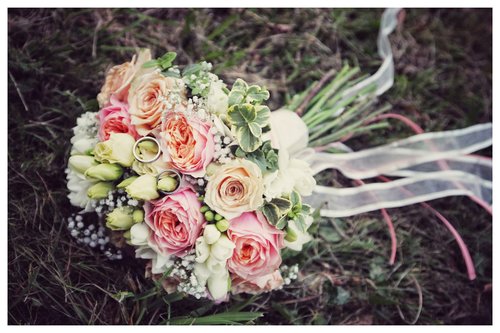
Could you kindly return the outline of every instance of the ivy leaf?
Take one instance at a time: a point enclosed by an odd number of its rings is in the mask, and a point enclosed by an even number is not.
[[[275,198],[271,200],[272,205],[273,204],[280,210],[281,214],[282,215],[286,214],[292,207],[292,202],[284,198]]]
[[[254,121],[259,124],[262,128],[268,125],[270,120],[271,111],[270,110],[267,106],[257,105],[259,106],[254,106],[256,115],[255,119],[252,121]]]
[[[305,233],[307,228],[305,220],[305,216],[302,214],[297,214],[296,218],[294,219],[298,228],[299,228],[301,232]]]
[[[243,150],[246,152],[252,152],[259,148],[262,142],[260,138],[259,137],[255,137],[251,132],[248,126],[243,126],[245,127],[241,127],[237,128],[236,133],[237,138],[241,148]]]
[[[260,137],[262,134],[262,128],[255,122],[251,122],[247,124],[252,134],[256,137]]]
[[[253,85],[247,88],[247,102],[254,103],[260,103],[268,99],[269,99],[270,95],[267,89],[261,87],[256,85]]]
[[[277,224],[280,218],[279,210],[277,206],[271,203],[267,203],[261,208],[262,212],[267,219],[270,224],[274,226]]]
[[[288,219],[286,218],[286,214],[285,216],[282,216],[278,221],[275,226],[279,229],[281,230],[285,228],[286,227],[288,223]]]
[[[290,199],[293,207],[301,205],[301,199],[300,194],[296,191],[292,191],[290,195]]]
[[[252,122],[254,122],[257,116],[255,107],[250,104],[243,104],[239,105],[234,105],[228,109],[228,114],[229,120],[231,124],[237,127],[241,127],[246,125]]]

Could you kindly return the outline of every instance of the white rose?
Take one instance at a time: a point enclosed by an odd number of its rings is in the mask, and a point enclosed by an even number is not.
[[[207,281],[208,289],[213,299],[218,300],[224,298],[227,294],[229,290],[229,274],[227,269],[216,275],[212,274]]]
[[[226,235],[222,235],[215,244],[212,245],[211,250],[211,257],[219,261],[225,262],[227,260],[232,257],[233,251],[235,247],[234,243],[230,241]]]
[[[203,236],[206,243],[210,245],[214,244],[218,240],[221,235],[221,233],[216,227],[214,224],[209,224],[205,227]]]
[[[150,230],[148,226],[144,223],[137,223],[132,226],[130,230],[131,238],[131,243],[136,246],[143,246],[148,244],[148,239]]]
[[[307,230],[311,225],[314,219],[310,216],[306,216],[305,219],[306,229],[305,227],[306,232],[302,232],[298,227],[295,221],[291,220],[290,220],[288,224],[288,228],[291,228],[293,231],[297,236],[296,240],[292,242],[288,242],[285,238],[284,244],[285,242],[285,246],[293,250],[297,251],[301,251],[304,244],[307,243],[312,240],[312,236],[307,232]]]
[[[205,240],[203,236],[200,236],[200,237],[196,239],[195,248],[196,256],[195,261],[198,263],[202,263],[206,261],[210,254],[210,247]]]

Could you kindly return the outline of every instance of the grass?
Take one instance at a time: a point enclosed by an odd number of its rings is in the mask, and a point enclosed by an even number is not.
[[[365,73],[372,73],[380,63],[376,56],[376,32],[382,10],[249,9],[10,9],[8,22],[9,68],[8,89],[9,123],[8,147],[9,211],[8,317],[10,324],[194,324],[198,323],[317,324],[492,324],[492,240],[491,217],[466,198],[451,198],[436,200],[430,203],[451,221],[464,238],[475,261],[478,279],[469,281],[457,246],[452,237],[432,214],[417,205],[389,210],[397,228],[398,255],[395,266],[388,265],[390,246],[389,236],[380,212],[367,213],[352,218],[324,220],[316,227],[315,239],[299,257],[284,253],[285,263],[301,262],[301,279],[280,291],[258,296],[238,295],[231,302],[219,305],[163,292],[160,284],[144,278],[144,263],[136,261],[130,253],[122,262],[110,262],[101,254],[75,244],[66,230],[64,218],[74,211],[66,198],[64,170],[70,147],[69,140],[76,117],[86,110],[97,110],[96,96],[108,66],[128,60],[136,47],[150,47],[158,56],[171,49],[177,52],[179,65],[204,59],[214,63],[216,72],[230,83],[240,76],[247,81],[266,85],[271,93],[270,107],[278,108],[333,68],[340,69],[344,62],[360,66]],[[392,35],[397,75],[394,87],[381,99],[393,105],[393,111],[408,116],[428,131],[459,128],[491,120],[492,100],[492,11],[487,9],[407,10],[403,26]],[[413,134],[401,124],[391,121],[389,130],[373,131],[351,140],[348,144],[356,150]],[[323,180],[332,179],[347,184],[337,172],[322,173]]]

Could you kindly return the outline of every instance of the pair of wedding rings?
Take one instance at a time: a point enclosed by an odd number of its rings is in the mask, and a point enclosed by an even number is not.
[[[136,160],[142,163],[152,163],[159,159],[161,152],[160,145],[157,139],[153,137],[149,136],[144,136],[135,142],[133,149],[133,154]],[[172,169],[168,169],[163,171],[157,175],[157,182],[159,182],[162,178],[167,177],[171,177],[175,179],[177,184],[176,188],[172,191],[165,191],[158,189],[158,191],[164,194],[171,194],[176,192],[181,186],[181,182],[183,182],[183,178],[181,174],[176,170]],[[139,145],[144,142],[150,142],[157,147],[157,151],[153,156],[146,158],[141,155]]]

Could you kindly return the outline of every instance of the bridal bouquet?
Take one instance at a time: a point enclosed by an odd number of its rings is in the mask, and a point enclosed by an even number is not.
[[[217,301],[226,301],[230,293],[261,293],[280,288],[298,276],[298,265],[282,265],[281,253],[286,248],[299,252],[312,238],[308,231],[314,220],[313,216],[344,217],[380,209],[388,225],[392,243],[390,263],[395,261],[397,242],[392,221],[384,208],[399,207],[453,195],[466,195],[491,212],[491,160],[470,153],[491,145],[491,124],[481,124],[464,129],[437,133],[426,133],[404,116],[388,112],[389,106],[376,107],[375,98],[391,87],[394,75],[393,59],[388,36],[397,24],[397,9],[384,12],[378,40],[379,53],[383,61],[379,70],[369,78],[356,76],[360,69],[346,66],[294,97],[286,108],[271,112],[266,103],[270,95],[264,87],[249,84],[238,78],[230,87],[211,72],[211,64],[203,62],[179,68],[174,62],[176,53],[170,52],[155,60],[148,49],[141,50],[130,61],[110,68],[97,99],[101,110],[83,114],[76,122],[67,171],[69,198],[72,204],[83,209],[68,219],[68,228],[78,242],[101,250],[111,259],[121,259],[127,244],[134,247],[136,257],[148,260],[145,274],[162,283],[167,292],[181,291],[199,298],[207,297]],[[354,153],[345,143],[352,136],[387,126],[387,119],[402,120],[418,133],[413,137]],[[316,185],[314,175],[333,167],[359,186],[343,188]],[[424,202],[425,207],[432,210],[457,239],[471,280],[476,276],[468,249],[452,225]]]
[[[265,102],[270,96],[265,88],[238,80],[229,88],[211,71],[211,64],[204,62],[185,67],[182,71],[171,63],[176,55],[171,52],[154,61],[146,48],[129,62],[111,68],[97,98],[101,109],[96,113],[86,113],[79,119],[72,142],[73,146],[69,160],[68,185],[72,204],[101,215],[108,229],[121,232],[125,240],[136,248],[136,257],[150,260],[150,275],[155,276],[171,271],[167,280],[167,288],[217,300],[225,299],[228,292],[261,292],[278,288],[296,275],[296,268],[281,267],[281,250],[286,247],[300,251],[303,244],[311,239],[306,231],[313,221],[311,207],[302,202],[302,196],[311,195],[315,184],[311,168],[306,162],[290,157],[290,150],[296,146],[296,139],[288,134],[286,126],[304,125],[295,113],[271,113]],[[83,230],[83,218],[75,215],[72,234],[84,236],[82,242],[106,249],[105,229],[99,227]]]

